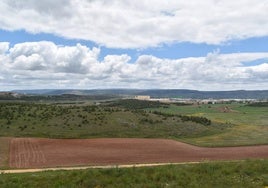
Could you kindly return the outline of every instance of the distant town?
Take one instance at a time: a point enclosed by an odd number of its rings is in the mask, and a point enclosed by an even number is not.
[[[234,102],[241,103],[245,103],[264,102],[268,102],[268,99],[201,99],[183,98],[151,98],[150,96],[146,95],[138,95],[133,98],[139,100],[157,101],[165,103],[176,103],[195,104],[218,104]]]

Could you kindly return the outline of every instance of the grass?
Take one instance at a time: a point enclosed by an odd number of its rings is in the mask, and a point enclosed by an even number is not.
[[[31,137],[66,138],[85,138],[108,137],[128,137],[151,138],[172,138],[176,139],[183,138],[191,138],[215,134],[220,132],[224,132],[230,126],[216,123],[212,125],[205,125],[189,121],[182,121],[181,117],[173,116],[163,116],[141,110],[132,109],[132,110],[120,107],[114,107],[87,105],[68,105],[48,104],[18,103],[8,103],[0,105],[0,136]]]
[[[195,138],[187,138],[183,139],[184,141],[195,145],[204,146],[214,147],[219,146],[233,146],[254,145],[258,145],[267,144],[268,142],[268,128],[264,126],[239,125],[234,127],[233,127],[228,131],[227,132],[213,135],[197,137]]]
[[[244,104],[239,104],[235,103],[233,104],[228,104],[200,105],[178,106],[172,105],[167,108],[161,108],[157,109],[157,110],[168,113],[175,114],[181,114],[190,115],[203,116],[215,121],[223,123],[228,123],[240,125],[247,124],[260,126],[267,125],[268,119],[268,107],[262,107],[248,106]],[[224,111],[225,106],[226,107],[230,110],[225,112]]]
[[[51,171],[35,173],[15,174],[4,174],[0,175],[0,187],[4,188],[21,187],[77,187],[81,188],[86,187],[114,187],[118,188],[123,187],[174,187],[200,187],[204,188],[209,187],[260,187],[262,188],[268,185],[268,160],[247,160],[249,161],[229,162],[216,162],[196,164],[175,165],[171,165],[155,167],[149,167],[121,169],[94,169],[70,171]]]
[[[223,129],[226,130],[212,135],[198,136],[194,138],[183,138],[182,140],[189,143],[202,146],[220,146],[249,145],[268,144],[268,107],[246,106],[248,105],[235,103],[233,104],[224,104],[206,105],[178,106],[172,105],[167,108],[149,109],[152,110],[157,110],[165,113],[176,114],[181,114],[195,116],[202,116],[207,118],[211,120],[215,123],[221,123],[225,125],[230,125],[229,129]]]

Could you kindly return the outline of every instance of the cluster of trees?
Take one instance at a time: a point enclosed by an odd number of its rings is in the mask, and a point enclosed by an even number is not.
[[[115,95],[107,95],[103,94],[99,95],[81,95],[69,94],[65,94],[41,95],[19,95],[17,96],[13,94],[15,93],[8,93],[8,92],[4,94],[0,94],[0,100],[4,100],[21,101],[34,101],[32,102],[39,101],[76,101],[71,103],[79,103],[79,101],[94,100],[105,100],[112,99],[118,97]]]
[[[166,117],[179,117],[183,122],[188,121],[194,122],[197,123],[204,125],[211,125],[211,120],[207,119],[209,118],[204,117],[194,116],[180,115],[180,114],[178,115],[165,113],[157,111],[153,111],[152,113]]]
[[[268,102],[256,102],[258,103],[254,103],[248,104],[248,106],[257,107],[268,107]]]
[[[165,104],[158,101],[150,101],[142,100],[130,99],[126,99],[124,100],[119,100],[108,105],[109,106],[113,107],[118,106],[116,107],[121,107],[132,110],[138,109],[155,108],[163,107],[168,105],[169,104]]]
[[[181,120],[184,121],[190,121],[204,125],[211,125],[211,120],[208,119],[204,117],[194,116],[190,116],[180,115]]]
[[[96,111],[98,107],[96,106],[83,106],[82,108],[84,112],[86,112],[91,113]]]
[[[14,121],[18,120],[29,121],[37,120],[38,121],[48,120],[54,117],[61,116],[65,114],[69,114],[70,113],[70,109],[61,106],[55,105],[40,104],[28,103],[15,103],[11,102],[13,103],[0,103],[0,120],[5,120],[7,125],[9,125]]]

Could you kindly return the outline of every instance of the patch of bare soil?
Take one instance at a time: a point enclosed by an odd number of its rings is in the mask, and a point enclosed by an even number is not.
[[[141,139],[123,138],[87,139],[56,139],[22,138],[14,138],[11,140],[9,165],[13,168],[41,168],[48,167],[71,166],[94,165],[111,165],[128,164],[151,163],[195,162],[207,160],[233,160],[253,158],[268,158],[268,145],[258,146],[207,148],[198,147],[168,139]]]

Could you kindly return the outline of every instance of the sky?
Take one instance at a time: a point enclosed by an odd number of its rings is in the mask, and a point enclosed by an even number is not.
[[[268,0],[186,0],[135,0],[22,0],[0,0],[0,90],[35,89],[98,89],[121,88],[150,89],[190,89],[210,91],[221,90],[268,90]]]

